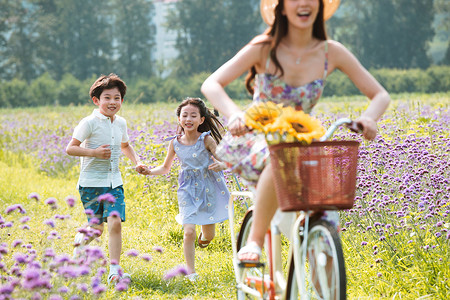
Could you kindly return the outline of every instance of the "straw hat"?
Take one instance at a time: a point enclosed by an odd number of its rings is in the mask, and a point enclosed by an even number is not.
[[[260,7],[261,14],[263,19],[266,24],[271,25],[272,25],[275,17],[274,13],[276,5],[277,5],[279,1],[283,1],[281,0],[261,0]],[[334,13],[337,9],[340,3],[340,0],[323,0],[324,6],[324,20],[328,20]]]

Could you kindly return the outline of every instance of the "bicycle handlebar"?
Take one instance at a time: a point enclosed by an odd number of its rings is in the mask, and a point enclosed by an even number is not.
[[[361,124],[354,121],[348,118],[340,118],[332,124],[326,132],[325,135],[320,138],[319,141],[325,141],[330,139],[334,133],[340,126],[344,125],[353,132],[358,133],[362,132],[363,128]]]

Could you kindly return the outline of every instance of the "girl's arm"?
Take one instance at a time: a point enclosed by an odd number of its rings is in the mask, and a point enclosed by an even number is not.
[[[174,159],[176,154],[174,149],[173,140],[171,140],[170,145],[169,143],[167,154],[163,164],[159,166],[152,169],[151,169],[147,167],[142,172],[142,174],[147,175],[160,175],[167,174],[170,170]]]
[[[211,136],[207,135],[205,138],[204,142],[205,144],[205,148],[212,154],[212,158],[214,162],[210,165],[207,168],[216,172],[222,171],[226,169],[227,169],[227,165],[223,162],[221,160],[217,155],[216,152],[217,145],[215,141]]]
[[[335,41],[329,41],[330,72],[335,68],[340,70],[347,75],[359,90],[371,100],[369,107],[366,110],[356,121],[362,125],[363,125],[363,136],[367,139],[371,140],[375,138],[377,133],[377,128],[376,123],[381,117],[386,110],[390,102],[390,97],[388,93],[381,85],[360,63],[354,55],[341,44]]]

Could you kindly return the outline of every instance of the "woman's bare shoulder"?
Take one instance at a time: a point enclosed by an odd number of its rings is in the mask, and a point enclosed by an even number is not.
[[[270,44],[273,38],[270,36],[265,34],[261,34],[254,37],[249,43],[251,45],[263,45]]]

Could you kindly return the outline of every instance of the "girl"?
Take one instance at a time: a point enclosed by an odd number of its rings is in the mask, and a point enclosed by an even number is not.
[[[309,113],[321,96],[327,75],[338,69],[347,75],[353,82],[371,101],[366,110],[356,121],[363,127],[363,136],[370,141],[377,135],[377,122],[388,107],[390,97],[386,91],[342,44],[327,38],[324,21],[332,15],[339,5],[338,0],[261,0],[262,17],[270,27],[261,35],[257,36],[230,60],[221,67],[204,82],[201,89],[203,93],[223,115],[229,118],[228,128],[233,136],[243,135],[246,131],[241,111],[225,92],[224,87],[248,70],[250,71],[246,79],[247,88],[253,95],[254,101],[271,101],[291,106]],[[254,219],[249,236],[248,247],[243,247],[237,257],[241,260],[258,261],[260,256],[265,234],[278,205],[274,189],[270,167],[265,167],[268,162],[256,171],[261,172],[256,188]]]
[[[168,174],[176,154],[181,162],[181,170],[179,176],[178,201],[179,207],[179,214],[176,219],[184,228],[184,253],[189,273],[188,278],[195,281],[197,275],[195,271],[195,240],[196,236],[195,225],[202,225],[201,231],[198,237],[198,245],[202,248],[207,247],[215,235],[215,224],[227,219],[227,209],[229,194],[222,171],[226,169],[226,165],[218,160],[215,153],[216,147],[221,138],[220,131],[224,128],[214,114],[210,112],[201,99],[197,98],[187,98],[179,106],[176,112],[179,124],[178,133],[170,142],[165,160],[163,164],[152,169],[145,167],[142,173],[148,175],[155,175]]]

